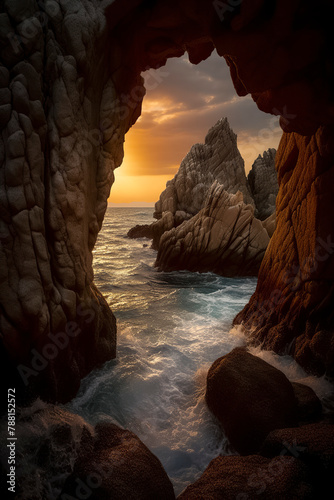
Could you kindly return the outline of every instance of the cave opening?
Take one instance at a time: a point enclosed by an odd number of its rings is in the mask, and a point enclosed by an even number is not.
[[[206,135],[219,119],[226,117],[232,129],[237,135],[238,148],[245,163],[245,171],[247,176],[257,157],[270,148],[277,149],[282,133],[279,123],[279,117],[261,112],[250,96],[238,97],[230,77],[229,69],[224,59],[215,50],[208,58],[195,65],[189,62],[188,53],[178,58],[170,58],[165,65],[157,69],[150,68],[142,73],[146,93],[144,97],[142,110],[138,119],[125,136],[124,157],[121,167],[115,171],[115,182],[112,187],[109,199],[109,206],[144,205],[155,203],[164,189],[167,181],[172,179],[184,158],[194,144],[203,143]],[[129,96],[122,95],[121,102],[129,101]],[[131,99],[137,99],[134,92]]]

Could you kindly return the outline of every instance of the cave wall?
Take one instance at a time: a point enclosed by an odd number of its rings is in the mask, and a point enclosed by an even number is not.
[[[162,66],[168,58],[180,56],[187,50],[191,62],[195,64],[208,57],[214,48],[227,60],[238,95],[250,93],[261,110],[280,116],[284,133],[277,162],[281,182],[278,215],[292,234],[289,245],[290,254],[303,259],[313,247],[303,243],[306,234],[295,229],[306,220],[312,243],[318,234],[327,241],[327,227],[319,232],[315,227],[322,214],[330,226],[329,194],[323,195],[322,167],[330,173],[331,147],[327,156],[319,153],[328,142],[333,118],[333,63],[330,51],[331,31],[329,10],[331,2],[279,1],[196,1],[134,0],[125,3],[120,0],[5,0],[0,7],[0,158],[1,260],[0,297],[1,361],[7,365],[8,379],[16,377],[23,390],[53,400],[66,401],[75,394],[81,378],[95,366],[115,356],[116,342],[115,320],[107,304],[94,285],[92,251],[102,223],[115,170],[122,162],[124,134],[140,115],[144,92],[141,71]],[[268,252],[256,294],[262,300],[268,296],[271,281],[276,286],[276,267],[283,268],[286,255],[277,235]],[[313,297],[313,290],[306,283],[304,292],[296,296],[283,290],[286,306],[269,318],[275,325],[281,324],[280,315],[291,309],[300,311],[307,293]],[[312,193],[314,202],[293,204],[303,178],[315,169],[313,183],[305,185],[305,195]],[[326,290],[318,286],[318,304],[328,296],[333,277],[328,273]],[[292,172],[298,163],[295,192],[283,174],[286,169]],[[238,318],[251,327],[249,308]],[[291,313],[292,329],[299,316]],[[284,154],[287,147],[292,149],[293,155]],[[301,257],[298,252],[301,245],[305,249]],[[330,254],[325,266],[332,262]]]
[[[334,258],[334,226],[333,217],[330,207],[334,194],[334,143],[333,138],[334,126],[320,127],[313,136],[301,136],[295,133],[284,134],[277,153],[276,163],[280,186],[276,204],[277,214],[276,229],[260,269],[257,288],[249,303],[235,319],[235,324],[243,323],[246,329],[250,331],[252,340],[266,348],[277,352],[293,354],[295,358],[307,371],[319,375],[326,373],[334,376]]]

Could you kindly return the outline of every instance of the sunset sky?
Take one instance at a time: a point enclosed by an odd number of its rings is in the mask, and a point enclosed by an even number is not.
[[[175,175],[182,160],[193,144],[204,141],[207,132],[221,117],[227,117],[232,128],[238,137],[238,147],[245,161],[246,171],[248,172],[257,156],[270,147],[277,148],[282,132],[278,125],[278,118],[259,111],[250,96],[238,97],[234,89],[225,60],[214,52],[210,58],[196,66],[190,64],[187,57],[170,59],[165,67],[144,73],[145,83],[147,93],[144,99],[142,115],[126,136],[125,145],[125,156],[122,166],[115,171],[116,181],[112,188],[109,204],[130,204],[140,206],[145,202],[153,205],[159,198],[160,194],[165,188],[166,182]]]

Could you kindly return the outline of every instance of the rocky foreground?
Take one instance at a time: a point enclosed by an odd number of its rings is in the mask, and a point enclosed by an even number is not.
[[[271,149],[257,158],[247,179],[245,172],[244,162],[237,147],[237,137],[229,126],[228,119],[220,119],[210,130],[205,139],[205,144],[195,144],[182,162],[178,172],[167,185],[155,207],[155,216],[158,220],[150,225],[137,226],[129,231],[128,237],[147,237],[153,240],[152,247],[158,250],[156,265],[160,270],[168,271],[185,269],[190,271],[213,272],[226,276],[257,275],[261,263],[275,227],[275,201],[278,190],[277,175],[275,169],[275,150]]]
[[[215,361],[208,372],[205,399],[217,422],[223,429],[229,441],[230,454],[217,456],[195,483],[188,486],[177,498],[184,500],[263,498],[283,499],[292,498],[301,500],[327,498],[327,491],[331,488],[334,465],[334,418],[327,401],[321,402],[311,387],[298,383],[291,383],[282,372],[243,348],[239,347]],[[135,434],[110,422],[99,423],[94,427],[78,416],[61,407],[37,401],[32,407],[21,410],[17,425],[17,445],[21,463],[17,477],[17,492],[21,500],[40,499],[61,500],[79,498],[124,500],[175,499],[172,484],[159,460],[148,449]],[[6,480],[4,474],[0,479],[4,484]]]

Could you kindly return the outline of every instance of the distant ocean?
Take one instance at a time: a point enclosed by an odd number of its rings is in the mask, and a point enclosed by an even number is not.
[[[223,433],[208,410],[204,400],[206,373],[213,361],[246,341],[237,329],[231,330],[232,320],[248,301],[256,286],[257,278],[224,278],[211,273],[204,274],[184,272],[159,273],[154,267],[156,252],[150,248],[151,242],[145,238],[136,240],[127,238],[127,231],[137,224],[146,224],[153,221],[153,208],[108,208],[94,252],[95,283],[104,295],[117,318],[118,330],[117,358],[91,373],[82,383],[78,396],[66,407],[93,424],[102,420],[112,421],[134,432],[161,461],[178,494],[190,483],[197,479],[212,459],[221,453],[230,453]],[[293,380],[304,380],[321,395],[323,381],[309,377],[288,357],[280,357],[258,349],[252,351],[280,368]]]

